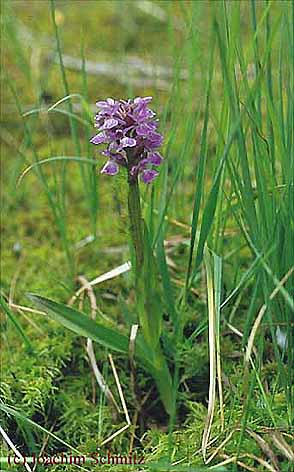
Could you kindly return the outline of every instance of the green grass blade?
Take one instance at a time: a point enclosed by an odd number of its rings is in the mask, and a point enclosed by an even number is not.
[[[128,338],[121,334],[94,321],[81,312],[63,304],[58,303],[44,297],[33,294],[27,294],[27,296],[40,310],[44,310],[50,317],[72,331],[81,336],[88,337],[107,348],[113,349],[113,350],[126,353],[128,350]]]
[[[11,321],[20,335],[24,341],[27,347],[30,351],[34,351],[33,347],[29,339],[26,335],[19,322],[15,315],[14,315],[5,301],[2,295],[0,295],[0,307],[1,307],[3,311]]]

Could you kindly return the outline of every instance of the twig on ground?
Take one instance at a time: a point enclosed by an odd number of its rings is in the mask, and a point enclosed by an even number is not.
[[[254,460],[260,464],[262,466],[271,472],[278,472],[278,470],[276,469],[266,461],[263,459],[253,454],[245,453],[244,455],[243,453],[241,457],[243,458],[247,457]]]
[[[278,431],[273,431],[269,433],[269,435],[273,443],[278,450],[290,461],[294,461],[294,452],[293,450],[286,441],[283,437],[282,434]],[[293,434],[291,440],[293,441]]]
[[[35,330],[38,331],[43,334],[45,332],[40,328],[28,317],[22,312],[26,311],[30,311],[29,309],[25,310],[23,309],[27,307],[20,307],[20,306],[13,303],[14,295],[18,278],[20,273],[21,267],[21,262],[20,260],[18,266],[13,276],[10,286],[9,294],[8,303],[10,309],[14,309],[24,317],[28,323],[32,325]]]
[[[117,267],[116,268],[97,277],[91,281],[86,283],[88,284],[86,285],[82,285],[82,286],[71,298],[68,303],[69,306],[73,305],[73,304],[81,294],[84,291],[88,289],[88,288],[98,284],[116,277],[130,270],[131,266],[131,264],[129,261]]]
[[[271,461],[277,472],[281,471],[280,470],[277,457],[276,456],[271,448],[267,442],[259,435],[250,429],[246,427],[246,432],[253,438],[260,447],[264,453]]]
[[[21,459],[22,463],[28,472],[32,472],[32,470],[25,460],[25,459],[22,455],[18,450],[9,437],[1,426],[0,427],[0,432],[8,446],[12,449],[15,455],[20,459]]]
[[[114,376],[119,394],[123,410],[125,415],[126,421],[129,426],[131,425],[131,423],[130,419],[125,400],[122,389],[114,362],[111,354],[108,355],[110,363]]]
[[[51,435],[47,434],[45,439],[42,445],[41,449],[39,453],[39,456],[42,456],[45,449],[48,443],[50,436]],[[50,433],[51,432],[53,431],[56,424],[56,421],[54,421],[54,423],[50,429]],[[33,468],[33,472],[35,471],[37,466],[37,462],[36,461]]]
[[[130,441],[129,452],[132,452],[133,446],[138,418],[139,412],[141,407],[139,402],[137,398],[136,385],[136,368],[134,360],[135,342],[139,326],[140,325],[134,324],[131,328],[129,340],[129,357],[131,386],[133,395],[133,397],[136,408],[132,419],[133,429]]]
[[[101,390],[104,394],[112,407],[116,411],[121,412],[114,398],[112,393],[107,384],[102,374],[99,369],[97,364],[92,340],[89,338],[87,338],[87,344],[86,349],[92,370],[94,375]],[[85,289],[89,298],[91,307],[91,317],[94,321],[96,317],[97,307],[97,303],[95,295],[93,290],[91,286],[87,280],[84,276],[79,276],[78,280]],[[84,294],[84,292],[81,293]]]
[[[45,316],[47,315],[46,312],[45,312],[27,307],[20,305],[16,305],[18,304],[11,303],[10,306],[10,308],[14,308],[22,311],[36,314],[40,314]]]
[[[249,466],[243,462],[239,460],[237,460],[237,456],[231,456],[231,457],[226,454],[221,454],[219,455],[225,459],[225,460],[211,467],[210,469],[218,468],[219,467],[232,463],[236,464],[245,469],[250,471],[251,472],[258,472],[258,470],[256,468]]]
[[[109,437],[102,442],[101,446],[105,445],[117,436],[126,430],[131,426],[131,423],[123,393],[122,389],[117,372],[112,356],[109,353],[109,359],[111,366],[115,379],[121,402],[122,406],[125,416],[127,424],[114,433]]]
[[[217,456],[219,452],[229,441],[233,435],[233,434],[237,431],[233,429],[228,435],[214,451],[211,455],[206,461],[206,465],[207,464],[212,461],[213,458]]]

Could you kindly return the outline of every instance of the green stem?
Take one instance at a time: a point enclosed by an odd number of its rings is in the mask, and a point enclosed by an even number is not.
[[[129,175],[129,181],[128,206],[130,225],[130,232],[135,254],[136,299],[137,310],[141,329],[145,344],[150,356],[151,362],[153,365],[152,374],[156,383],[162,400],[164,404],[166,411],[171,415],[173,411],[172,382],[169,369],[159,343],[160,329],[159,324],[159,314],[156,313],[153,303],[156,295],[149,283],[149,278],[152,277],[153,258],[151,249],[144,241],[144,224],[141,211],[140,198],[138,179]]]
[[[129,213],[130,225],[130,229],[131,237],[135,252],[135,264],[137,279],[140,274],[142,270],[144,261],[144,247],[143,224],[141,210],[140,197],[138,179],[136,178],[129,181],[128,207]]]

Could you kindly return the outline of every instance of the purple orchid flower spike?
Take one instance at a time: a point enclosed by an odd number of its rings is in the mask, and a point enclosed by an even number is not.
[[[162,135],[157,132],[158,122],[155,118],[155,114],[148,106],[153,97],[138,97],[134,99],[124,100],[115,100],[111,98],[96,103],[99,111],[95,118],[95,125],[98,129],[99,133],[91,139],[92,143],[98,145],[103,144],[107,147],[102,153],[108,157],[108,160],[100,172],[110,175],[116,175],[119,171],[119,167],[125,167],[128,172],[128,177],[130,182],[134,181],[139,176],[145,184],[151,183],[157,176],[160,173],[152,167],[159,167],[163,159],[157,149],[161,146],[163,139]]]

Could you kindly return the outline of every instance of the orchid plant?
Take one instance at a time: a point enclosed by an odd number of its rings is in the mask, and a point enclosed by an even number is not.
[[[159,288],[156,265],[147,228],[142,217],[139,180],[143,184],[150,185],[159,174],[158,169],[164,159],[158,151],[163,141],[163,137],[157,130],[159,122],[154,113],[149,107],[152,97],[139,98],[124,100],[115,100],[111,98],[97,102],[98,112],[95,118],[95,126],[99,132],[90,140],[94,145],[104,145],[100,151],[107,159],[100,172],[109,176],[117,175],[121,168],[125,170],[126,177],[128,184],[128,204],[130,235],[133,248],[133,264],[135,278],[136,310],[139,327],[139,333],[135,340],[135,357],[142,366],[153,376],[166,412],[173,418],[175,410],[175,402],[173,384],[166,358],[163,353],[160,342],[162,327],[163,310]],[[130,354],[129,335],[117,331],[91,319],[86,315],[73,308],[34,294],[28,294],[29,298],[52,318],[59,322],[79,335],[88,337],[106,347],[125,354]]]
[[[100,173],[111,176],[116,175],[121,167],[126,169],[129,190],[128,195],[128,202],[130,233],[135,256],[134,264],[135,270],[136,307],[144,344],[153,368],[153,374],[167,412],[171,413],[172,407],[171,391],[172,391],[171,379],[167,364],[160,347],[160,341],[162,314],[162,309],[157,286],[156,273],[156,266],[152,252],[147,228],[142,219],[139,186],[139,179],[145,184],[150,184],[159,174],[157,169],[164,159],[158,151],[163,141],[163,137],[157,130],[159,121],[155,117],[155,112],[148,107],[153,97],[136,98],[127,100],[115,100],[111,98],[96,103],[99,111],[95,118],[95,125],[98,129],[98,134],[91,139],[92,144],[106,146],[100,153],[108,158]]]

